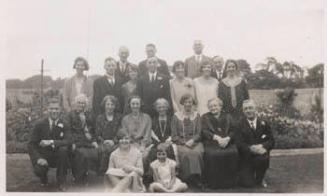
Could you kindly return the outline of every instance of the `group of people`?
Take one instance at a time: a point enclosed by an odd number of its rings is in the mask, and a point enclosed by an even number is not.
[[[104,60],[105,75],[91,82],[83,72],[89,69],[88,61],[81,57],[76,58],[73,68],[76,69],[76,75],[66,80],[63,91],[63,113],[59,99],[50,99],[48,105],[48,117],[36,124],[29,143],[29,152],[35,174],[40,178],[42,186],[47,184],[47,172],[50,167],[57,167],[57,182],[60,190],[66,190],[66,178],[68,169],[72,170],[74,182],[78,187],[88,185],[88,173],[92,170],[103,177],[106,191],[121,192],[143,192],[147,190],[154,192],[179,192],[186,191],[189,185],[204,188],[230,188],[239,185],[247,187],[266,186],[264,175],[269,166],[269,153],[275,144],[269,122],[257,116],[255,102],[250,99],[245,80],[240,76],[237,62],[233,60],[224,61],[220,55],[210,58],[202,54],[203,46],[202,41],[195,41],[193,45],[194,55],[184,61],[175,61],[171,75],[166,62],[156,56],[156,48],[154,44],[146,45],[147,59],[140,62],[138,66],[128,62],[129,50],[125,47],[119,48],[119,62],[110,56]]]

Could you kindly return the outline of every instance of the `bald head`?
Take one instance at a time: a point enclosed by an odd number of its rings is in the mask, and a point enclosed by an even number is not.
[[[195,40],[193,44],[193,49],[195,54],[198,55],[202,54],[203,48],[204,48],[203,44],[201,40]]]

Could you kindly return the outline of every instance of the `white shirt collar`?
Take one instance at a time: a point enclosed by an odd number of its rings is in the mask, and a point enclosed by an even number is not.
[[[252,125],[253,123],[254,129],[256,129],[257,123],[257,117],[255,117],[252,121],[248,119],[247,120],[249,123],[250,126],[252,122]]]
[[[48,118],[50,127],[52,125],[56,125],[57,124],[59,119],[54,120],[56,121],[52,120],[50,117]]]
[[[153,72],[149,72],[149,75],[151,79],[151,76],[155,76],[153,77],[156,78],[157,72],[156,70],[155,72],[151,73]]]

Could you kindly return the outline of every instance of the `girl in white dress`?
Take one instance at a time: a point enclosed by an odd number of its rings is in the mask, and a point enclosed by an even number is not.
[[[157,148],[157,159],[150,164],[151,168],[153,171],[153,175],[154,181],[151,185],[150,183],[149,191],[152,192],[183,192],[187,190],[187,185],[177,178],[175,170],[176,170],[176,163],[174,160],[167,158],[166,146],[161,144],[159,144]]]
[[[207,104],[210,99],[217,98],[218,96],[218,84],[219,84],[218,80],[212,77],[211,76],[211,72],[212,68],[210,64],[209,63],[207,64],[203,64],[200,69],[202,75],[199,77],[194,79],[195,90],[197,103],[197,111],[201,116],[206,113],[209,112],[207,105]]]

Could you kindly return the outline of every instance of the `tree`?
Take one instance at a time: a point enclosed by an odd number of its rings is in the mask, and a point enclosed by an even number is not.
[[[240,71],[242,76],[246,79],[248,79],[249,75],[252,73],[250,65],[245,59],[241,59],[237,60],[237,61],[239,68]]]
[[[322,88],[324,85],[324,65],[323,63],[319,63],[310,69],[308,69],[308,75],[305,79],[309,86],[316,88]]]

